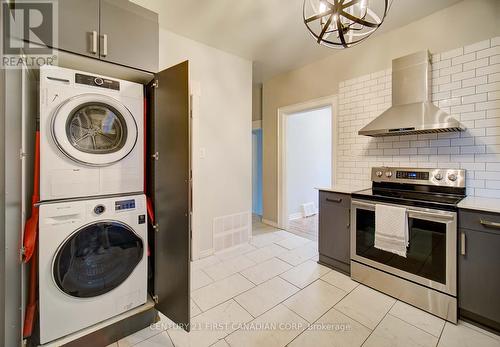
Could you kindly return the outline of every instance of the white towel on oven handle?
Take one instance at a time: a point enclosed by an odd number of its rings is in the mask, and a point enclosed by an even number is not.
[[[375,209],[375,240],[374,244],[375,248],[390,252],[406,258],[407,254],[407,248],[409,245],[409,231],[407,213],[407,209],[402,207],[392,206],[381,204],[376,204]]]

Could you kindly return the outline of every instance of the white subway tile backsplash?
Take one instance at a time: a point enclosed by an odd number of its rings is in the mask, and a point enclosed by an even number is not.
[[[468,54],[467,54],[453,58],[452,57],[451,64],[454,65],[461,64],[473,61],[477,60],[476,59],[476,53],[470,53]]]
[[[489,58],[484,58],[482,59],[474,60],[470,62],[466,63],[463,64],[463,71],[468,71],[468,70],[481,68],[489,65]]]
[[[442,53],[433,55],[432,101],[442,109],[449,112],[467,127],[466,132],[458,133],[426,134],[383,138],[370,138],[357,135],[357,131],[391,105],[391,70],[382,70],[339,83],[339,151],[338,156],[339,180],[346,184],[361,187],[370,183],[370,167],[383,165],[390,166],[425,167],[459,167],[467,170],[467,191],[469,195],[500,197],[500,36]]]
[[[464,47],[464,54],[466,54],[477,51],[485,49],[490,48],[490,40],[484,40]]]
[[[495,83],[491,83],[480,85],[476,87],[477,93],[482,93],[487,92],[496,91],[500,90],[500,82],[493,82]]]
[[[488,75],[488,83],[490,83],[499,82],[500,80],[500,73],[496,73]]]
[[[478,59],[486,57],[488,57],[500,54],[500,46],[496,46],[491,48],[483,50],[477,52],[477,57]]]
[[[500,64],[494,64],[496,65],[491,65],[476,69],[476,76],[482,76],[491,74],[498,73],[500,72]]]
[[[467,87],[480,85],[483,84],[488,83],[488,76],[484,75],[482,76],[464,80],[462,80],[462,86],[463,88]]]

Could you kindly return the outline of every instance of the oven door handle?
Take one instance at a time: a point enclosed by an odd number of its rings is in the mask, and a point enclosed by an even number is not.
[[[422,211],[408,210],[408,213],[409,217],[414,218],[418,218],[419,216],[426,217],[441,219],[446,220],[452,220],[454,219],[454,215],[449,213],[443,212],[445,213],[437,213]]]
[[[416,210],[411,209],[407,209],[408,216],[413,218],[418,217],[420,216],[425,218],[426,217],[439,219],[446,220],[452,220],[455,218],[455,214],[456,213],[443,211],[444,212],[432,212]],[[363,202],[359,201],[353,201],[352,203],[353,207],[364,207],[375,208],[376,204]]]

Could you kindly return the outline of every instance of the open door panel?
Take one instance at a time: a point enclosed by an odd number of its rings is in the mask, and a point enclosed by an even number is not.
[[[156,226],[150,234],[153,262],[153,277],[150,283],[150,289],[155,300],[157,309],[173,321],[189,331],[190,315],[190,220],[189,216],[190,206],[190,116],[188,70],[188,61],[159,72],[155,79],[148,87],[148,94],[150,116],[149,125],[149,185],[148,190],[153,202]]]

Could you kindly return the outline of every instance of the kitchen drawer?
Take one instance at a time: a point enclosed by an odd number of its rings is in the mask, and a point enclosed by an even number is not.
[[[470,210],[460,209],[459,214],[459,227],[472,230],[489,232],[493,233],[500,234],[500,214],[485,212],[476,211]]]
[[[339,206],[350,209],[351,196],[347,194],[337,193],[334,192],[320,191],[319,198],[319,204],[321,205],[323,204]]]

